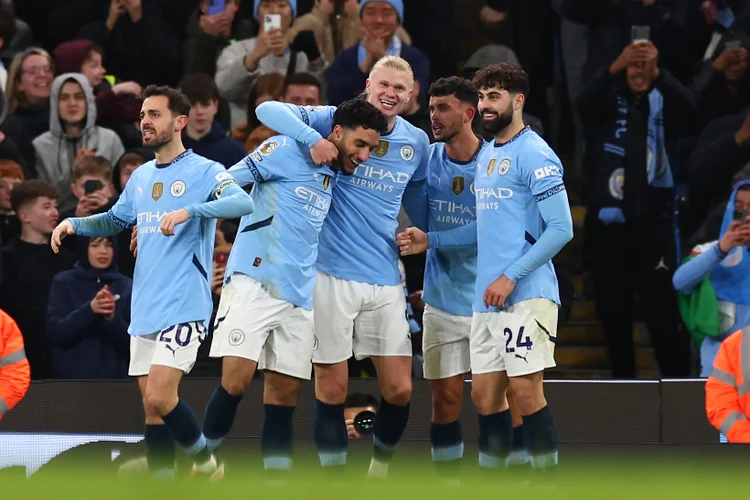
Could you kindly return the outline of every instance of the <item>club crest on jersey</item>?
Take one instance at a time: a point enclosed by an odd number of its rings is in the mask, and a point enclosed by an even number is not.
[[[507,159],[502,161],[499,167],[498,171],[499,175],[506,175],[508,172],[511,166],[510,160]]]
[[[379,158],[383,158],[387,153],[389,149],[389,142],[384,140],[380,140],[377,147],[373,150],[373,154],[377,157]]]
[[[331,176],[327,176],[326,174],[323,179],[323,189],[327,191],[330,186],[331,180]]]
[[[261,146],[259,150],[260,154],[264,156],[268,156],[273,153],[273,151],[277,148],[279,144],[275,141],[269,141]]]
[[[462,192],[463,192],[465,185],[465,180],[463,176],[457,176],[453,178],[452,186],[452,190],[454,194],[458,195]]]
[[[173,197],[181,197],[185,193],[186,187],[184,182],[180,180],[176,180],[170,187],[170,192]]]
[[[492,174],[494,171],[494,170],[496,163],[497,160],[494,158],[490,160],[490,161],[487,168],[487,174],[488,176]]]
[[[157,201],[161,198],[163,194],[164,186],[162,182],[157,182],[153,185],[152,190],[152,196],[153,200]]]
[[[409,161],[413,158],[414,154],[414,150],[412,146],[408,145],[406,145],[401,147],[400,154],[401,156],[404,161]]]

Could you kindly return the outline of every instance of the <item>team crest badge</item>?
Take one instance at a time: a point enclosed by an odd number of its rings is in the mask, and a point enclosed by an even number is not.
[[[510,161],[507,159],[502,161],[499,167],[498,171],[499,175],[506,175],[510,169],[511,165]]]
[[[236,346],[242,344],[245,338],[245,333],[238,329],[230,331],[229,340],[229,345]]]
[[[625,175],[624,168],[618,168],[613,171],[610,177],[608,182],[610,195],[616,200],[623,200],[624,196],[624,189]]]
[[[157,182],[153,185],[152,190],[152,196],[153,200],[157,201],[161,198],[163,194],[164,186],[162,182]]]
[[[170,188],[170,192],[173,197],[181,197],[185,192],[186,187],[184,182],[179,180],[172,183],[172,184]]]
[[[494,158],[490,160],[490,161],[487,168],[487,174],[488,176],[492,174],[494,170],[496,163],[497,160]]]
[[[465,180],[463,176],[457,176],[453,178],[452,189],[453,193],[457,195],[458,195],[462,192],[463,192],[465,185]]]
[[[413,158],[414,154],[414,150],[412,146],[408,145],[406,145],[401,148],[400,153],[401,156],[404,161],[409,161]]]
[[[383,158],[387,153],[389,149],[389,142],[384,140],[380,140],[377,147],[373,150],[373,154],[377,157],[379,158]]]
[[[331,181],[331,177],[326,175],[323,179],[323,188],[324,190],[328,190]]]
[[[259,150],[260,154],[264,156],[267,156],[273,153],[273,152],[278,146],[278,142],[274,141],[269,141],[261,146]]]

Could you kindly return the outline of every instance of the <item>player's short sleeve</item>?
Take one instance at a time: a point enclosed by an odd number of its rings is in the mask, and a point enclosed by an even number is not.
[[[519,160],[523,166],[522,173],[524,182],[534,196],[537,203],[549,198],[566,189],[563,180],[563,168],[559,159],[551,149],[547,148],[538,147],[525,152]]]
[[[294,147],[288,142],[294,142],[291,138],[276,136],[265,141],[252,152],[242,160],[249,171],[254,182],[261,183],[282,178],[287,177],[288,169],[294,168],[293,162],[283,160],[288,156],[287,152]],[[235,167],[229,170],[234,171]]]
[[[416,159],[419,163],[415,172],[412,176],[409,183],[409,187],[417,187],[426,184],[428,164],[429,164],[430,152],[430,143],[426,133],[418,129],[415,138],[415,144],[418,155]]]
[[[212,163],[210,167],[207,170],[205,182],[206,196],[207,201],[219,199],[226,188],[231,185],[237,185],[237,182],[231,172],[227,171],[220,163]]]
[[[289,105],[294,107],[301,120],[307,125],[315,130],[325,138],[333,131],[333,124],[336,107],[332,106],[307,106]]]
[[[119,197],[108,213],[111,219],[118,225],[124,229],[130,229],[137,223],[137,211],[135,203],[135,197],[138,191],[146,188],[139,185],[139,177],[138,173],[139,169],[136,169],[133,173]]]

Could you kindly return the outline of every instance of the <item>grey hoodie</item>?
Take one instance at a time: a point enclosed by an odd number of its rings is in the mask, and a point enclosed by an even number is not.
[[[93,91],[85,76],[79,73],[64,73],[54,80],[50,98],[50,130],[35,138],[32,143],[36,154],[36,168],[39,178],[53,185],[59,194],[58,207],[61,213],[73,211],[78,203],[71,191],[70,186],[73,181],[72,170],[77,150],[81,148],[93,149],[96,155],[106,158],[113,166],[124,152],[124,148],[120,139],[112,130],[95,125],[97,114]],[[59,94],[63,83],[70,79],[76,80],[82,87],[86,96],[87,106],[86,124],[82,135],[77,139],[68,137],[65,133],[59,115]]]

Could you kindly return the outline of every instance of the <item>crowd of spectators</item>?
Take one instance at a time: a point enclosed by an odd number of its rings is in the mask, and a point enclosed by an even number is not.
[[[0,0],[0,235],[3,244],[0,307],[16,321],[23,335],[33,378],[116,378],[126,376],[130,291],[134,262],[127,233],[111,238],[69,238],[62,253],[53,254],[48,245],[49,234],[61,218],[104,212],[114,203],[134,170],[154,156],[140,145],[139,117],[142,88],[155,83],[180,87],[192,104],[183,140],[186,147],[229,168],[275,132],[260,123],[254,110],[262,101],[277,100],[302,105],[336,104],[362,93],[369,70],[383,55],[401,55],[415,72],[415,97],[402,116],[431,135],[426,94],[434,79],[453,74],[468,76],[486,65],[502,61],[520,63],[531,76],[526,121],[549,141],[565,161],[567,182],[575,203],[586,207],[583,298],[594,299],[606,336],[614,378],[636,377],[633,323],[644,320],[663,376],[680,378],[695,373],[690,351],[700,352],[701,374],[707,374],[722,338],[750,323],[749,286],[747,240],[741,239],[750,209],[747,197],[750,155],[750,0],[485,0],[226,0],[224,8],[214,13],[208,0]],[[404,285],[413,315],[415,354],[419,357],[421,258],[404,259]],[[237,230],[234,221],[222,221],[217,235],[212,289],[218,301],[226,258]],[[566,261],[554,261],[560,278],[564,319],[574,298]],[[708,296],[721,319],[711,328],[694,319]],[[204,344],[194,376],[219,373]],[[690,263],[711,247],[716,259]],[[371,367],[357,365],[352,374],[368,373]]]

